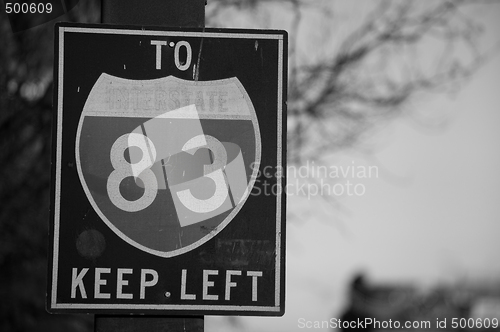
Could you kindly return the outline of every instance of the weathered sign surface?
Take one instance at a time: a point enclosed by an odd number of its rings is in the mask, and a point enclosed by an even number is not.
[[[139,28],[103,25],[57,24],[55,38],[56,43],[51,216],[51,249],[48,298],[48,309],[53,312],[81,311],[98,313],[127,312],[245,315],[282,315],[284,311],[285,162],[286,126],[286,32],[270,30],[183,29]]]

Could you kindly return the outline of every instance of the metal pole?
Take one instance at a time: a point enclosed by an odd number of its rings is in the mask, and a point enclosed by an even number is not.
[[[110,315],[95,315],[94,326],[94,331],[97,332],[166,332],[204,332],[204,316],[148,316],[136,315],[122,316],[118,315],[114,316]]]
[[[102,0],[101,5],[101,22],[115,24],[146,25],[154,25],[170,27],[199,27],[201,28],[205,26],[205,0],[106,0]]]
[[[205,0],[101,0],[101,23],[132,25],[155,25],[167,27],[196,27],[201,28],[205,26]],[[204,316],[168,316],[160,315],[156,316],[132,315],[95,315],[94,328],[95,332],[175,332],[179,331],[188,332],[204,332]]]

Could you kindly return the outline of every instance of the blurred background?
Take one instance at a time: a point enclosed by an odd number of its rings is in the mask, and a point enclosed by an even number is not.
[[[286,29],[289,34],[287,269],[286,314],[280,318],[206,316],[205,331],[255,331],[338,330],[335,319],[375,318],[396,321],[430,321],[436,330],[436,319],[447,319],[447,329],[451,330],[451,318],[500,319],[500,32],[500,2],[490,1],[433,1],[209,0],[206,7],[206,27]],[[93,331],[92,315],[50,315],[45,312],[48,237],[52,102],[53,26],[55,21],[100,23],[100,1],[82,0],[60,18],[14,34],[4,10],[0,14],[0,316],[0,331]],[[461,330],[485,330],[475,324]]]

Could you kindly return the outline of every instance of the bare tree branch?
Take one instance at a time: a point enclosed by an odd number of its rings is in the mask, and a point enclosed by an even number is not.
[[[289,98],[289,113],[291,125],[289,132],[289,161],[298,163],[342,149],[354,146],[364,132],[383,121],[401,114],[409,100],[423,92],[432,92],[452,86],[469,78],[486,59],[485,51],[478,49],[476,41],[482,30],[480,24],[464,15],[460,10],[469,1],[441,1],[427,9],[416,8],[415,2],[400,2],[382,1],[359,27],[346,37],[332,56],[316,64],[294,67],[295,62],[291,61],[292,83]],[[435,66],[429,71],[429,65],[411,55],[415,50],[424,48],[431,42],[438,43],[443,51],[433,55]],[[454,50],[460,47],[470,53],[469,60],[461,61]]]

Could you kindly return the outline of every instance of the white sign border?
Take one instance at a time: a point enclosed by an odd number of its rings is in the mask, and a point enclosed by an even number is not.
[[[235,311],[244,312],[248,311],[269,312],[281,312],[280,302],[281,294],[281,237],[282,197],[284,190],[276,196],[276,240],[275,283],[275,306],[206,305],[194,305],[178,304],[174,305],[154,304],[96,304],[74,303],[57,303],[57,280],[58,274],[59,240],[61,185],[62,153],[63,90],[64,78],[64,36],[65,32],[76,33],[115,34],[124,35],[173,36],[214,38],[272,39],[278,40],[278,74],[277,123],[277,188],[283,188],[282,159],[282,108],[284,45],[283,34],[255,34],[232,32],[228,33],[216,32],[163,31],[159,30],[135,30],[127,29],[70,27],[66,26],[58,26],[58,69],[57,112],[56,170],[54,200],[54,235],[52,265],[52,282],[50,308],[55,310],[60,309],[91,310],[107,309],[112,310],[149,310],[208,311]]]

